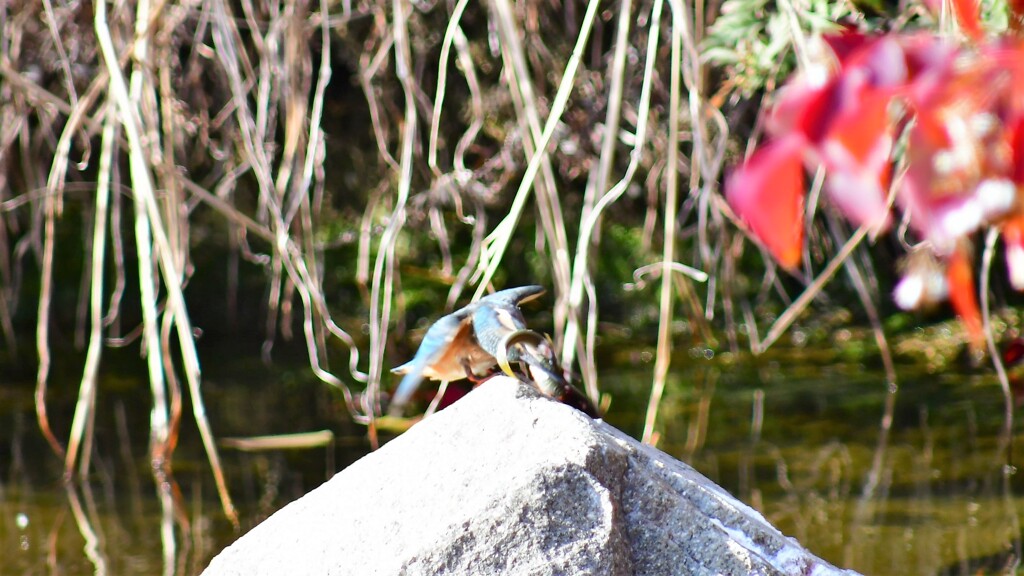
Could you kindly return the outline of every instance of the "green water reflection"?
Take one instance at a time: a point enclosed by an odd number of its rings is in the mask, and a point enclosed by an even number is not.
[[[1020,552],[1021,474],[998,459],[1004,400],[989,367],[949,366],[930,372],[916,362],[897,365],[899,385],[888,435],[881,428],[888,393],[882,369],[874,360],[849,360],[830,350],[780,350],[758,359],[683,349],[678,354],[659,418],[660,448],[688,462],[765,515],[776,526],[831,562],[868,574],[970,574],[1003,572]],[[6,380],[0,388],[0,568],[2,574],[93,574],[100,565],[111,574],[167,574],[160,534],[160,510],[145,456],[148,430],[148,384],[134,376],[130,359],[101,380],[94,465],[88,486],[69,495],[59,481],[60,465],[36,430],[30,374]],[[236,350],[206,350],[205,399],[212,424],[219,437],[278,434],[330,429],[337,435],[333,448],[253,453],[221,450],[244,531],[369,450],[361,430],[346,419],[337,396],[310,376],[300,355],[279,354],[277,365],[267,368],[252,353]],[[187,405],[181,444],[175,456],[176,476],[192,526],[186,539],[179,530],[174,568],[177,574],[195,574],[236,536],[222,514]],[[650,353],[640,350],[614,356],[616,366],[602,366],[600,387],[614,397],[607,421],[634,436],[641,434],[652,366]],[[55,427],[66,434],[78,381],[55,382],[50,408]],[[76,505],[98,535],[95,550],[90,553],[76,518]],[[1024,461],[1019,437],[1010,448],[1012,462]]]

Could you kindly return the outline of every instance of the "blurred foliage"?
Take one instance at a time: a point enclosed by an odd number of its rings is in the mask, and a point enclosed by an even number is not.
[[[799,7],[787,0],[725,0],[717,17],[709,28],[702,47],[702,59],[715,66],[724,67],[727,81],[733,83],[739,95],[748,98],[769,86],[774,86],[791,74],[796,65],[792,51],[794,33],[813,37],[840,30],[842,22],[862,18],[853,3],[816,0],[800,3]]]

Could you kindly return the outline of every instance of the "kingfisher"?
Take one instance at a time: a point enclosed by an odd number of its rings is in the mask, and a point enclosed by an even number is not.
[[[546,337],[528,328],[518,305],[537,298],[545,292],[542,286],[530,285],[499,291],[441,318],[429,328],[413,359],[391,371],[404,375],[391,401],[388,414],[399,415],[424,378],[449,381],[467,378],[479,382],[491,373],[496,366],[509,375],[515,377],[511,363],[520,363],[541,391],[597,418],[597,412],[587,398],[566,382],[552,345]]]
[[[473,320],[474,314],[478,309],[504,310],[518,318],[521,326],[525,328],[525,322],[518,308],[518,304],[535,299],[544,293],[544,287],[533,285],[502,290],[472,303],[441,318],[429,328],[412,360],[393,369],[393,373],[404,375],[390,402],[389,415],[399,415],[424,378],[442,381],[451,381],[466,378],[477,380],[488,375],[498,362],[492,352],[480,346]]]

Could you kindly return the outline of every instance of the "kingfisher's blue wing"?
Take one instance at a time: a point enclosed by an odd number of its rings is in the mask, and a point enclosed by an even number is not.
[[[423,379],[423,373],[426,368],[440,359],[456,337],[462,324],[468,317],[468,313],[465,308],[441,318],[430,327],[424,337],[413,359],[402,365],[392,369],[393,373],[405,374],[391,400],[389,411],[393,412],[402,408],[416,391]]]

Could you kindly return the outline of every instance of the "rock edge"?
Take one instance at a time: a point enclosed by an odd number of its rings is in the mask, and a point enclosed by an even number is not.
[[[538,395],[531,387],[509,378],[493,378],[448,409],[428,418],[379,450],[364,457],[309,494],[288,505],[217,555],[203,576],[301,574],[460,574],[613,575],[723,574],[819,575],[850,574],[818,558],[774,528],[758,513],[685,464],[579,412]]]

